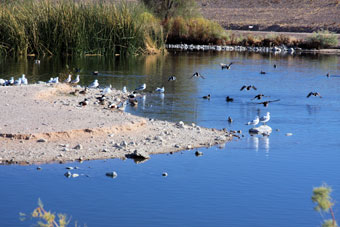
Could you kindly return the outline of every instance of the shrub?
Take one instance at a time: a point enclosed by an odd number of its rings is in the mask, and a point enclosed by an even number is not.
[[[336,47],[338,44],[338,40],[336,35],[335,34],[328,31],[317,31],[319,32],[314,32],[311,36],[307,38],[305,43],[305,47],[310,48],[314,48],[318,49],[323,48]]]

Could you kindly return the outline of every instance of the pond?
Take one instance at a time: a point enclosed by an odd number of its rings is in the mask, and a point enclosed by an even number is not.
[[[340,201],[340,138],[340,60],[339,56],[313,55],[267,55],[252,53],[220,52],[171,52],[164,56],[135,57],[130,59],[94,57],[68,59],[44,58],[39,65],[34,63],[34,59],[1,59],[0,64],[0,78],[18,77],[24,72],[30,82],[44,81],[74,68],[80,68],[81,85],[87,85],[95,79],[104,87],[110,84],[119,90],[124,86],[131,90],[146,82],[148,91],[153,91],[156,87],[165,86],[165,95],[147,94],[137,109],[129,107],[127,111],[140,116],[178,122],[195,123],[204,127],[234,130],[241,130],[244,136],[222,146],[197,149],[203,152],[203,156],[195,157],[195,149],[171,154],[153,155],[149,161],[137,165],[131,160],[110,159],[77,163],[38,165],[43,169],[37,170],[37,165],[23,166],[13,165],[0,167],[1,218],[0,226],[28,226],[37,221],[29,218],[24,221],[19,221],[19,211],[30,215],[40,197],[46,209],[72,217],[70,227],[76,222],[82,226],[280,226],[320,226],[322,218],[313,208],[311,197],[313,187],[326,183],[333,188],[332,196],[335,201]],[[272,115],[268,125],[274,130],[270,136],[250,136],[248,131],[251,126],[245,124],[258,115],[262,116],[268,111]],[[251,98],[260,93],[266,94],[265,100],[280,100],[265,107]],[[81,175],[77,178],[65,178],[66,166],[80,167],[76,172]],[[114,179],[104,176],[107,171],[117,171],[118,177]],[[257,90],[239,91],[243,85],[255,85]],[[340,205],[336,202],[334,207],[336,218],[340,221]],[[220,64],[234,62],[230,70],[222,70]],[[190,78],[195,71],[202,73],[206,79]],[[321,97],[305,98],[310,91],[321,93]],[[169,75],[176,75],[177,81],[168,82]],[[234,102],[226,102],[226,95],[234,98]],[[209,94],[212,99],[206,100],[201,97]],[[91,75],[94,70],[100,71],[98,76]],[[162,172],[168,172],[168,177],[162,177]],[[228,115],[234,120],[228,124]],[[331,78],[325,76],[329,71]],[[2,124],[6,120],[0,117]],[[261,70],[268,73],[260,74]],[[326,214],[326,220],[331,216]]]

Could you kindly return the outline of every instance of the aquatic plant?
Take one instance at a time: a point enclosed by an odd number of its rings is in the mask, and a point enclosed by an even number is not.
[[[34,209],[31,216],[34,218],[38,218],[40,220],[37,222],[37,226],[42,227],[66,227],[69,223],[70,222],[65,214],[57,214],[57,220],[56,218],[56,214],[51,212],[52,211],[46,211],[42,202],[39,198],[38,201],[38,207]],[[20,213],[21,219],[23,221],[25,220],[26,214],[22,213]],[[77,226],[77,225],[78,224],[74,225]]]
[[[62,54],[66,55],[83,54],[130,54],[143,53],[146,49],[146,42],[154,41],[156,47],[162,46],[163,35],[162,30],[155,26],[151,26],[140,21],[141,15],[146,10],[142,4],[134,3],[116,3],[107,1],[82,1],[60,0],[56,1],[50,0],[21,0],[15,2],[0,4],[0,54],[23,55],[27,54],[46,55],[53,55]]]
[[[331,187],[325,184],[322,185],[322,186],[314,188],[313,190],[313,194],[311,198],[313,202],[317,204],[314,208],[317,211],[321,213],[322,212],[328,212],[330,211],[332,218],[333,219],[325,220],[322,226],[325,227],[336,227],[338,226],[335,219],[334,213],[332,208],[334,204],[330,195],[332,191]]]

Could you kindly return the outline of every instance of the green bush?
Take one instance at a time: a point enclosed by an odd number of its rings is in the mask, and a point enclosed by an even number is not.
[[[335,34],[328,31],[317,31],[319,32],[314,32],[311,36],[306,39],[306,44],[305,42],[306,47],[311,49],[314,48],[318,49],[325,48],[336,47],[338,44],[338,40],[336,35]]]

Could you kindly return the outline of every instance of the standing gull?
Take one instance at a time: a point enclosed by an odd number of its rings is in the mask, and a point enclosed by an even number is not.
[[[89,86],[89,88],[97,88],[99,85],[98,81],[96,78]]]
[[[155,90],[155,92],[162,93],[166,92],[165,91],[165,89],[163,85],[160,89],[158,86]]]
[[[80,78],[79,77],[81,76],[77,75],[75,80],[72,80],[71,82],[72,84],[76,84],[80,82]]]
[[[265,115],[260,118],[260,122],[262,122],[264,124],[270,120],[270,112],[267,112],[266,115]]]

